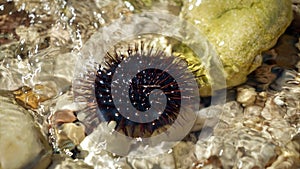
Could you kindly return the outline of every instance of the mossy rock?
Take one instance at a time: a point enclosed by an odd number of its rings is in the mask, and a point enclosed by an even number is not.
[[[238,85],[246,81],[248,75],[260,65],[262,59],[260,55],[262,51],[269,49],[274,45],[279,37],[285,30],[292,20],[292,4],[290,0],[249,0],[245,1],[241,0],[194,0],[190,1],[185,1],[184,5],[182,9],[181,16],[193,24],[206,35],[208,39],[215,48],[222,62],[224,67],[227,86],[229,87]]]
[[[167,10],[171,14],[178,15],[170,9],[175,7],[180,9],[180,17],[196,26],[207,38],[214,47],[224,67],[224,75],[226,79],[227,87],[236,86],[243,83],[247,80],[247,76],[259,66],[260,66],[262,61],[261,52],[267,50],[275,45],[279,37],[285,30],[292,21],[292,4],[291,0],[205,0],[192,0],[188,1],[178,0],[172,0],[168,1],[162,0],[143,0],[139,1],[133,0],[129,0],[130,4],[134,6],[134,12],[139,13],[143,11],[149,11],[159,12],[163,15],[164,6],[168,6]],[[211,68],[210,70],[203,70],[201,62],[197,57],[191,53],[186,51],[183,46],[175,46],[175,53],[179,53],[182,58],[188,62],[189,67],[196,76],[200,87],[200,94],[203,96],[211,95],[211,84],[214,90],[224,88],[224,85],[218,85],[219,79],[210,75],[215,74],[222,69]],[[188,46],[196,42],[189,40],[185,42]]]

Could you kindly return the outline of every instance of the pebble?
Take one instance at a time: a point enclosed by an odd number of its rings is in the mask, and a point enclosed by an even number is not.
[[[64,110],[57,110],[54,114],[49,117],[49,118],[51,122],[51,124],[56,125],[64,123],[70,123],[74,122],[77,118],[74,113],[74,111],[66,109]]]
[[[285,104],[284,99],[283,101],[283,97],[279,96],[275,96],[273,100],[276,105],[280,106],[284,106]]]
[[[76,123],[65,123],[60,126],[56,133],[57,135],[57,141],[59,145],[67,140],[71,140],[74,145],[78,145],[82,142],[85,137],[85,129],[84,125],[78,122]]]
[[[232,102],[228,102],[222,106],[223,110],[222,113],[220,117],[220,120],[228,124],[240,123],[242,121],[243,117],[243,109],[240,103],[239,103],[235,101],[230,101]]]
[[[41,85],[36,85],[32,88],[25,86],[22,87],[14,91],[13,92],[14,95],[17,102],[21,105],[26,108],[37,109],[40,103],[49,99],[55,95],[52,94],[51,89],[50,89],[45,86]]]
[[[266,102],[265,106],[261,113],[262,117],[267,120],[271,120],[275,117],[279,117],[281,118],[283,117],[282,113],[284,113],[280,111],[279,106],[276,105],[273,100],[274,98],[273,96],[270,100],[270,97]]]
[[[255,91],[255,89],[251,87],[240,87],[236,90],[238,91],[237,97],[237,101],[243,105],[245,107],[251,105],[255,102],[257,94]]]
[[[261,107],[264,107],[265,105],[265,103],[267,99],[268,94],[265,92],[259,92],[256,98],[255,105],[257,105]]]
[[[176,168],[185,168],[187,166],[191,165],[196,159],[196,157],[194,153],[195,149],[195,144],[191,142],[182,142],[184,141],[180,142],[173,148],[173,152],[175,164]]]
[[[250,118],[254,116],[258,117],[258,115],[259,117],[263,108],[259,106],[255,105],[251,105],[253,106],[249,106],[244,109],[244,117],[246,118]]]

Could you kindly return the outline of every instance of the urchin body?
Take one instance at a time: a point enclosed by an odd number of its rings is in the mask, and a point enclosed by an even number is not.
[[[131,137],[149,137],[158,129],[162,132],[166,130],[176,119],[179,113],[181,105],[181,92],[182,88],[178,85],[176,79],[180,78],[188,83],[190,76],[187,76],[187,73],[191,73],[183,66],[183,61],[174,56],[167,56],[163,51],[154,49],[146,50],[143,46],[139,49],[133,49],[128,48],[127,57],[117,52],[114,54],[107,53],[105,62],[99,68],[96,75],[95,84],[95,94],[99,110],[99,119],[106,121],[115,121],[116,125],[115,130]],[[177,77],[173,77],[169,72],[175,73]]]

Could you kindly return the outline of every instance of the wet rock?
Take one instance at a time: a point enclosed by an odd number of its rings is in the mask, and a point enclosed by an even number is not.
[[[255,105],[257,105],[261,107],[264,107],[265,103],[267,99],[268,95],[266,92],[259,92],[256,98]]]
[[[53,90],[46,87],[47,86],[39,85],[35,85],[33,89],[26,86],[23,87],[15,91],[13,91],[14,97],[15,95],[15,100],[21,105],[26,108],[38,109],[39,103],[47,100],[54,96],[53,92],[50,90]]]
[[[241,105],[237,102],[235,101],[231,101],[233,102],[229,102],[224,105],[223,106],[223,110],[220,117],[219,117],[221,121],[222,121],[228,124],[240,123],[243,117],[243,109]]]
[[[128,161],[128,162],[133,169],[150,169],[154,168],[169,169],[174,169],[176,165],[175,162],[174,157],[171,150],[170,152],[156,156],[152,157],[133,158],[129,158]]]
[[[2,8],[0,12],[0,16],[1,15],[7,14],[16,10],[15,7],[14,2],[10,1],[5,1],[7,2],[1,1],[0,2],[0,6],[1,4]]]
[[[295,139],[298,132],[297,125],[288,121],[292,117],[286,115],[289,109],[287,105],[290,101],[295,108],[297,92],[287,94],[290,90],[298,88],[294,86],[288,90],[286,90],[286,85],[281,93],[281,96],[285,103],[283,107],[274,103],[274,96],[267,98],[266,99],[265,92],[260,93],[266,100],[264,106],[252,104],[243,109],[239,103],[235,102],[229,102],[224,105],[222,109],[222,116],[219,116],[219,122],[213,129],[212,136],[205,139],[198,138],[198,141],[195,147],[195,152],[197,159],[193,164],[193,168],[247,168],[251,169],[256,168],[264,168],[268,167],[273,168],[296,168],[300,165],[295,158],[299,158],[299,143]],[[297,116],[293,110],[293,117]],[[285,102],[287,98],[289,98],[289,102]]]
[[[65,123],[58,127],[57,126],[56,132],[58,147],[61,149],[72,149],[76,146],[80,144],[85,137],[85,127],[81,124],[78,122],[76,123]],[[70,146],[72,147],[69,147]]]
[[[300,85],[299,73],[293,71],[289,71],[293,77],[291,80],[286,81],[282,91],[279,93],[275,94],[273,101],[281,110],[282,108],[284,112],[282,116],[282,117],[287,120],[290,124],[291,125],[295,127],[300,127],[299,121],[300,117],[300,103],[299,99],[300,95],[300,90],[299,83]]]
[[[86,156],[88,157],[85,157],[84,162],[92,166],[97,169],[106,168],[110,169],[119,168],[129,169],[130,168],[126,161],[126,159],[118,156],[114,156],[113,154],[108,152],[104,150],[105,142],[99,142],[99,144],[97,144],[95,143],[98,135],[93,138],[91,138],[91,136],[86,137],[82,143],[81,144],[82,149],[86,150],[90,153]]]
[[[182,169],[186,167],[186,166],[190,166],[196,159],[196,157],[194,153],[195,144],[191,142],[179,142],[173,149],[173,151],[175,163],[176,168],[178,168]]]
[[[128,138],[123,138],[117,137],[117,135],[113,135],[112,132],[116,124],[113,120],[112,122],[108,123],[102,123],[98,124],[97,128],[83,140],[81,144],[80,144],[83,149],[90,152],[89,156],[90,154],[92,157],[94,153],[95,154],[99,153],[99,151],[106,150],[110,152],[117,152],[120,154],[127,155],[130,151],[132,143]],[[95,159],[91,159],[94,160],[89,163],[98,163],[97,158]],[[121,140],[123,144],[119,144],[120,142]]]
[[[263,117],[267,120],[271,120],[275,117],[283,117],[283,113],[284,113],[282,110],[278,109],[280,107],[275,104],[273,100],[275,98],[270,98],[266,101],[266,105],[261,113],[262,117]]]
[[[29,71],[27,66],[26,66],[28,62],[24,61],[19,57],[16,57],[14,51],[16,51],[18,47],[18,43],[15,43],[8,46],[9,45],[0,45],[0,57],[1,65],[7,65],[5,66],[1,66],[0,69],[0,89],[3,90],[15,90],[23,86],[25,85],[23,84],[22,83],[22,74],[27,74],[28,76]]]
[[[257,94],[254,88],[250,87],[240,87],[236,90],[238,91],[237,97],[237,101],[243,105],[245,107],[251,105],[255,102]]]
[[[289,34],[290,33],[297,36],[298,31],[299,33],[300,27],[299,21],[300,19],[300,11],[299,6],[300,8],[300,4],[299,2],[295,2],[295,0],[292,0],[293,4],[292,6],[294,15],[294,19],[291,24],[291,25],[288,30],[289,30]]]
[[[0,163],[0,167],[4,169],[15,169],[23,167],[30,168],[34,168],[35,166],[46,167],[51,163],[49,157],[52,152],[49,146],[45,136],[41,133],[40,129],[29,112],[20,106],[16,104],[12,98],[0,96],[1,103],[0,106]]]
[[[85,127],[78,120],[76,115],[76,111],[79,110],[79,106],[73,103],[73,93],[69,91],[63,94],[58,97],[48,101],[43,104],[52,108],[47,111],[51,112],[48,118],[48,125],[50,136],[49,138],[53,148],[57,153],[61,153],[65,154],[67,152],[71,152],[67,154],[71,156],[78,154],[77,149],[79,144],[85,136]],[[70,151],[76,150],[76,152],[72,152]],[[75,133],[70,133],[71,130]]]
[[[74,115],[76,111],[80,110],[81,106],[73,102],[74,95],[72,91],[67,91],[67,92],[62,94],[57,97],[52,99],[50,105],[53,109],[52,110],[52,114],[50,115],[54,117],[56,112],[58,111],[62,111],[62,114],[66,113],[70,115],[72,111]],[[59,114],[61,113],[57,113]]]
[[[59,109],[49,116],[49,128],[50,138],[53,147],[56,152],[59,153],[65,154],[73,158],[85,158],[83,157],[87,155],[84,151],[82,151],[79,145],[84,139],[86,135],[85,134],[85,127],[82,123],[78,121],[76,114],[73,110],[67,109],[66,108],[72,108],[72,106],[68,105],[64,105],[65,109]]]
[[[54,51],[46,53],[41,52],[34,56],[29,59],[22,59],[21,56],[15,56],[19,54],[11,52],[17,50],[17,45],[5,46],[0,46],[0,59],[1,65],[7,65],[0,67],[0,89],[5,90],[17,90],[23,86],[27,86],[32,88],[36,85],[42,85],[47,88],[53,91],[50,93],[56,92],[56,95],[69,89],[71,85],[74,62],[77,59],[70,52],[61,56],[63,58],[57,57],[61,51],[58,49],[53,49]],[[47,57],[44,56],[47,55]]]
[[[278,153],[278,157],[277,157],[269,168],[271,169],[282,168],[297,169],[300,167],[300,163],[299,159],[300,155],[300,143],[298,139],[298,141],[293,139],[294,140],[292,140],[285,145],[287,146],[282,147],[282,148]],[[295,138],[298,136],[296,134]]]
[[[202,166],[198,168],[210,167],[215,168],[247,168],[251,169],[256,167],[263,168],[268,165],[269,161],[276,157],[276,146],[266,139],[262,137],[260,133],[252,131],[246,128],[229,128],[223,131],[222,135],[214,136],[204,141],[198,141],[196,145],[196,150],[195,152],[198,160],[195,162],[199,165],[200,163]]]
[[[259,115],[261,115],[262,107],[255,105],[251,106],[247,106],[244,110],[244,120],[243,125],[250,128],[254,129],[258,131],[262,131],[263,127],[263,121],[264,119]]]
[[[95,168],[91,166],[83,162],[85,161],[77,159],[76,160],[72,159],[71,158],[60,155],[53,155],[52,160],[53,161],[51,165],[50,167],[49,165],[49,169],[64,169],[69,168],[74,169],[78,168],[83,169],[93,169]]]
[[[194,0],[190,1],[185,1],[182,12],[182,16],[194,24],[205,34],[206,34],[209,40],[215,47],[219,55],[224,67],[228,86],[234,86],[242,83],[246,81],[246,76],[261,64],[261,58],[260,53],[265,50],[272,47],[276,42],[278,38],[284,31],[290,23],[292,19],[292,3],[288,0],[274,0],[260,1],[256,0],[246,1],[241,1],[237,0],[231,1],[212,1],[208,0],[204,1],[199,1]]]
[[[251,106],[249,106],[244,109],[244,117],[246,118],[250,118],[254,116],[260,116],[262,109],[262,107],[255,105]]]
[[[72,65],[73,61],[76,57],[70,57],[70,53],[73,48],[79,48],[80,36],[76,34],[77,28],[72,29],[63,16],[62,11],[68,11],[69,8],[65,9],[65,1],[44,1],[43,3],[30,1],[13,1],[15,11],[10,11],[13,13],[1,16],[0,21],[4,17],[0,25],[3,25],[1,31],[6,31],[15,32],[18,42],[14,41],[6,45],[1,45],[0,56],[1,65],[6,65],[5,67],[1,66],[0,69],[0,74],[1,80],[0,88],[4,90],[15,90],[25,85],[32,87],[37,84],[45,83],[51,81],[56,84],[56,88],[60,89],[67,85],[71,87],[72,73],[73,72]],[[61,84],[62,79],[66,80]],[[2,38],[0,36],[0,44]]]
[[[248,76],[248,80],[247,84],[248,84],[256,88],[258,92],[259,91],[265,91],[271,89],[276,90],[280,90],[281,85],[276,84],[276,79],[282,75],[283,69],[278,66],[274,64],[270,65],[266,64],[263,64],[259,67],[253,72]]]
[[[205,124],[205,127],[214,127],[218,121],[218,117],[220,117],[222,113],[222,106],[218,105],[214,106],[212,106],[205,108],[204,108],[197,112],[197,118],[192,129],[192,131],[198,131],[204,127]]]
[[[290,35],[284,34],[279,39],[276,45],[270,50],[264,52],[263,57],[263,64],[252,73],[248,76],[248,80],[247,84],[248,84],[256,88],[258,91],[269,90],[281,91],[282,87],[285,83],[293,78],[289,70],[293,69],[297,69],[297,63],[300,58],[298,55],[298,49],[294,46],[297,46],[295,37]]]
[[[66,110],[57,110],[54,114],[49,117],[51,122],[51,124],[56,125],[58,125],[64,123],[71,123],[77,120],[77,116],[76,118],[75,113],[74,111],[65,109]]]
[[[283,97],[279,96],[275,96],[273,100],[276,105],[280,106],[284,106],[285,104],[284,99],[283,101]]]
[[[2,8],[0,11],[0,25],[1,29],[0,31],[1,35],[0,40],[0,45],[8,44],[9,43],[13,41],[19,40],[21,38],[17,35],[16,31],[16,28],[22,25],[28,27],[29,27],[30,18],[29,18],[28,14],[24,11],[19,10],[18,12],[16,8],[15,9],[15,5],[13,1],[9,1],[5,2],[0,2],[0,4]]]

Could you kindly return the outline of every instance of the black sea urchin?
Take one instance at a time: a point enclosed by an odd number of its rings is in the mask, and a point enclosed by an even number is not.
[[[76,66],[73,82],[74,99],[80,110],[77,117],[86,127],[87,136],[85,140],[97,151],[103,149],[122,156],[141,157],[158,155],[167,151],[190,132],[198,115],[206,117],[210,112],[199,114],[200,102],[199,92],[214,93],[216,89],[224,89],[226,85],[221,63],[212,45],[208,42],[207,38],[192,25],[178,17],[163,13],[146,12],[123,17],[100,29],[86,42],[79,54],[79,61]],[[211,96],[211,103],[216,104],[226,100]],[[212,117],[219,118],[216,113]]]
[[[105,62],[102,64],[97,72],[95,82],[95,94],[101,119],[108,122],[112,121],[116,122],[115,130],[131,137],[150,137],[155,131],[159,131],[158,134],[167,130],[175,121],[181,109],[182,100],[191,100],[195,92],[193,86],[189,85],[192,77],[184,62],[173,55],[167,56],[163,50],[155,49],[149,44],[147,48],[142,41],[141,43],[127,49],[126,53],[118,52],[115,48],[113,53],[107,53]],[[187,83],[183,86],[178,86],[177,79]],[[182,96],[182,90],[185,90],[185,97]]]

